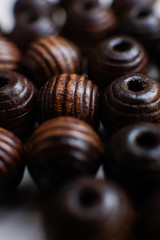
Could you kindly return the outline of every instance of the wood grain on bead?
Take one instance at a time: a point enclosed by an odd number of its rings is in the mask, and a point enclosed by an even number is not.
[[[50,237],[55,235],[57,239],[72,239],[82,240],[80,239],[88,240],[90,239],[95,240],[99,239],[100,240],[112,239],[123,240],[129,239],[129,236],[132,228],[133,220],[133,211],[132,207],[125,194],[119,187],[108,181],[98,180],[94,179],[90,177],[81,177],[69,183],[47,202],[47,206],[46,217],[47,225],[50,230]]]
[[[31,46],[24,60],[23,65],[24,70],[26,74],[29,72],[30,78],[40,87],[47,81],[52,77],[57,74],[68,72],[71,73],[80,72],[81,68],[81,59],[79,51],[76,46],[67,40],[61,37],[56,38],[54,37],[49,37],[45,39],[40,39],[31,45]]]
[[[0,198],[6,197],[9,194],[16,188],[21,181],[23,176],[24,169],[25,163],[24,148],[22,143],[12,132],[5,130],[7,129],[0,128]]]
[[[49,120],[44,123],[34,132],[29,141],[27,147],[27,151],[28,167],[31,175],[33,179],[39,187],[45,190],[49,191],[53,191],[58,188],[66,182],[71,179],[77,175],[90,174],[95,174],[100,164],[100,156],[102,152],[102,147],[101,142],[99,137],[93,129],[86,123],[78,119],[69,117],[61,117]]]
[[[116,133],[105,147],[104,159],[103,161],[104,171],[106,178],[110,178],[122,186],[130,195],[135,202],[135,203],[140,205],[156,191],[159,189],[160,185],[160,128],[158,125],[147,123],[139,123],[132,125],[128,126],[120,130]]]
[[[10,41],[6,38],[2,37],[0,37],[0,69],[1,71],[6,70],[11,70],[15,71],[18,70],[20,61],[21,61],[21,56],[20,52],[14,43]]]
[[[82,119],[90,124],[95,127],[98,127],[99,123],[99,90],[97,86],[90,80],[85,77],[86,76],[82,76],[75,74],[62,74],[56,76],[46,83],[41,89],[39,94],[38,109],[38,113],[42,121],[55,117],[62,116],[71,116]]]
[[[139,74],[133,74],[127,76],[121,77],[112,82],[106,89],[104,93],[101,109],[101,114],[102,122],[105,128],[111,132],[114,132],[123,127],[132,123],[141,122],[139,121],[158,123],[160,122],[160,83],[157,81],[145,75]]]
[[[88,71],[89,78],[90,78],[96,82],[99,87],[103,88],[107,86],[107,85],[118,77],[128,74],[135,73],[146,73],[148,66],[148,57],[146,52],[142,45],[132,38],[127,36],[115,36],[108,39],[96,47],[90,57]]]
[[[18,73],[9,71],[3,71],[1,72],[0,73],[0,126],[1,126],[11,131],[20,136],[22,136],[26,134],[32,128],[35,121],[35,113],[34,113],[36,97],[36,90],[32,83],[28,80],[22,75]]]
[[[97,1],[83,0],[81,1],[75,1],[71,6],[64,28],[65,35],[73,41],[84,50],[86,51],[100,42],[108,36],[110,36],[115,30],[117,22],[116,18],[114,14],[111,9],[102,7]]]

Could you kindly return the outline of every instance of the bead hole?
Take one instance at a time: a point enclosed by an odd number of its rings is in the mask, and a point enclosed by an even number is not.
[[[98,194],[95,190],[91,189],[86,189],[82,190],[79,196],[80,205],[84,208],[88,208],[93,207],[96,203],[97,205],[98,199],[99,199]]]
[[[149,16],[151,12],[148,8],[147,10],[142,10],[139,12],[137,17],[140,18],[144,18]]]
[[[146,85],[147,84],[142,81],[134,80],[130,80],[132,81],[129,81],[128,85],[128,89],[133,92],[139,92],[144,90],[146,86]]]
[[[152,148],[158,145],[159,143],[159,141],[157,135],[151,132],[145,132],[141,134],[137,137],[136,141],[139,146],[145,148]]]
[[[114,50],[120,52],[122,52],[130,50],[132,48],[132,44],[130,42],[126,41],[122,41],[118,43],[114,46]]]
[[[0,78],[0,88],[1,88],[8,84],[9,82],[9,80],[5,78],[1,77]]]
[[[27,24],[31,24],[37,21],[39,18],[38,16],[31,14],[27,14],[26,17],[26,22]]]
[[[85,2],[83,6],[83,7],[85,10],[89,10],[93,8],[95,6],[94,2]]]

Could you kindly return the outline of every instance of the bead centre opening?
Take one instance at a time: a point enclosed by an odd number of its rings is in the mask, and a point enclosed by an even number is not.
[[[128,90],[132,91],[133,92],[138,92],[143,91],[146,87],[147,84],[145,82],[133,79],[134,80],[129,81],[128,84]]]
[[[91,189],[84,189],[80,192],[79,197],[79,202],[81,206],[81,207],[85,208],[89,208],[92,207],[97,204],[99,198],[98,194],[95,190]]]
[[[115,44],[117,45],[114,46],[114,50],[119,52],[123,52],[128,51],[132,48],[132,43],[131,43],[128,41],[124,41],[126,40],[122,41],[121,41]]]
[[[136,141],[137,145],[138,145],[143,148],[147,148],[146,149],[155,147],[159,145],[159,141],[157,135],[151,132],[143,132],[145,133],[141,133],[138,137],[137,135]]]
[[[88,1],[83,4],[83,8],[86,10],[90,10],[91,9],[95,6],[94,2]]]
[[[146,10],[142,10],[138,13],[137,17],[140,18],[144,18],[149,16],[151,12],[150,11],[149,9],[144,9]]]
[[[7,78],[1,77],[0,78],[0,88],[4,87],[5,86],[9,83],[9,80]]]

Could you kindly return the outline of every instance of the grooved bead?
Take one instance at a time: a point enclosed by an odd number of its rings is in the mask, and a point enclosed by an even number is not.
[[[86,123],[81,120],[75,118],[67,117],[60,117],[49,120],[44,123],[34,132],[29,141],[27,146],[27,150],[28,168],[33,179],[38,186],[44,190],[53,191],[63,185],[68,181],[76,176],[80,175],[89,174],[95,174],[101,162],[100,158],[102,151],[102,147],[101,142],[99,137],[93,129]]]
[[[34,82],[40,87],[53,76],[58,74],[67,72],[71,73],[75,73],[80,72],[81,68],[81,60],[79,51],[76,46],[67,40],[61,37],[56,38],[54,37],[49,37],[47,38],[43,38],[36,41],[32,44],[23,62],[23,69],[24,73],[28,74],[30,79]]]
[[[132,74],[127,76],[121,77],[112,82],[106,89],[104,93],[102,103],[101,110],[101,114],[102,122],[105,128],[112,133],[125,126],[134,123],[141,122],[139,121],[147,122],[160,123],[160,83],[157,81],[145,75],[139,74],[135,74],[137,75]]]
[[[54,77],[47,82],[45,84],[41,89],[39,95],[38,108],[38,112],[42,121],[52,118],[60,116],[71,116],[82,119],[90,124],[95,127],[98,127],[99,123],[99,90],[97,86],[90,80],[85,77],[86,76],[82,76],[75,74],[65,74],[65,73]]]
[[[82,240],[80,239],[87,240],[91,239],[94,240],[108,240],[110,239],[125,240],[129,239],[132,227],[133,220],[134,216],[132,207],[125,194],[119,187],[112,183],[108,181],[99,180],[88,177],[82,177],[71,182],[60,191],[48,201],[47,206],[46,218],[51,234],[55,235],[56,239],[62,240],[65,239],[75,240],[73,239]]]
[[[109,178],[115,181],[127,191],[135,202],[140,205],[156,191],[159,189],[160,185],[160,128],[158,125],[147,123],[139,123],[132,125],[128,126],[118,131],[106,145],[105,150],[103,161],[104,170],[106,178]]]
[[[18,186],[22,179],[24,170],[25,163],[24,154],[24,148],[22,143],[18,137],[17,137],[11,132],[5,129],[1,128],[0,129],[0,198],[6,197],[8,195]]]
[[[66,36],[76,43],[80,48],[86,51],[90,50],[89,49],[97,44],[107,37],[111,35],[115,30],[117,24],[117,20],[112,10],[109,8],[102,7],[98,2],[99,1],[89,1],[83,0],[81,1],[75,1],[71,6],[69,12],[68,10],[68,15],[64,29]]]
[[[21,55],[18,49],[15,44],[10,41],[7,39],[3,37],[0,37],[0,71],[9,70],[16,71],[18,69],[21,58]]]
[[[36,90],[32,83],[28,80],[22,75],[15,72],[7,71],[3,71],[1,72],[0,73],[0,126],[1,126],[13,132],[17,135],[22,137],[23,136],[29,132],[35,122],[35,116],[34,111],[36,100]]]
[[[115,36],[106,40],[95,48],[95,49],[91,55],[89,62],[89,68],[88,72],[89,78],[93,80],[102,88],[106,87],[108,84],[117,78],[124,75],[134,73],[146,73],[148,65],[148,57],[146,52],[142,45],[132,38],[125,36]]]

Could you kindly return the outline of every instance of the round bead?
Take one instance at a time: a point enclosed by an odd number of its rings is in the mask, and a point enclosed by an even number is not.
[[[0,37],[0,71],[6,70],[10,70],[14,71],[18,70],[19,64],[21,59],[21,55],[18,49],[15,44],[10,41],[6,38],[2,37]]]
[[[42,121],[52,118],[62,116],[69,116],[78,118],[83,120],[87,122],[96,128],[99,124],[99,90],[97,86],[90,80],[85,77],[86,76],[82,76],[75,74],[69,74],[63,73],[65,74],[58,75],[54,77],[47,82],[45,84],[41,89],[39,94],[38,105],[38,109],[39,119]]]
[[[0,198],[3,198],[10,194],[19,184],[21,182],[23,175],[25,163],[24,152],[24,148],[22,142],[11,132],[5,129],[1,128],[0,129]]]
[[[152,53],[154,47],[160,37],[160,17],[156,13],[154,9],[149,6],[144,7],[142,6],[135,6],[132,10],[128,11],[123,21],[122,20],[121,31],[122,31],[126,34],[130,35],[138,40]]]
[[[132,197],[135,201],[140,203],[145,200],[153,194],[160,186],[160,126],[154,124],[146,123],[140,123],[138,124],[130,125],[118,131],[106,145],[105,150],[103,161],[104,170],[106,178],[110,178],[122,186]]]
[[[104,93],[101,108],[101,117],[103,125],[107,131],[111,133],[115,132],[119,129],[127,125],[134,123],[141,122],[139,121],[158,123],[160,122],[160,83],[157,81],[145,75],[137,74],[134,74],[122,77],[121,77],[112,82],[106,89]]]
[[[25,57],[22,66],[23,64],[23,70],[22,71],[27,75],[28,75],[31,80],[36,83],[38,87],[40,87],[53,76],[58,74],[67,72],[71,73],[75,73],[80,72],[81,68],[81,59],[79,51],[76,46],[67,40],[61,37],[56,38],[51,36],[51,37],[39,39],[32,44]]]
[[[15,72],[7,71],[1,71],[0,74],[0,126],[1,126],[15,133],[15,134],[19,136],[23,136],[29,132],[33,126],[35,120],[34,107],[35,109],[36,95],[36,90],[31,82],[28,80],[22,75]]]
[[[27,150],[28,168],[33,179],[38,186],[42,189],[48,191],[53,191],[57,189],[63,185],[68,181],[74,177],[78,175],[91,174],[95,174],[101,162],[100,158],[102,151],[102,147],[101,142],[99,137],[93,129],[86,123],[78,119],[69,117],[60,117],[49,120],[44,123],[34,132],[29,141],[27,146]]]
[[[95,48],[91,55],[89,62],[88,72],[89,78],[93,80],[102,88],[106,87],[109,83],[119,77],[127,74],[136,73],[146,73],[148,65],[148,57],[146,52],[142,45],[135,40],[127,36],[115,36],[106,40]]]
[[[75,1],[72,5],[69,12],[68,13],[67,20],[64,29],[65,34],[69,38],[85,51],[87,51],[98,43],[100,42],[108,36],[112,34],[115,30],[117,22],[114,14],[110,8],[106,8],[101,6],[98,2],[99,1],[92,1],[85,0],[81,1]]]
[[[101,180],[97,180],[89,177],[82,177],[71,182],[60,191],[48,201],[47,208],[47,212],[46,217],[48,222],[47,224],[51,232],[57,239],[61,240],[66,238],[71,240],[75,239],[79,240],[83,239],[86,240],[90,239],[95,240],[104,240],[111,239],[124,240],[129,239],[133,218],[133,210],[130,203],[127,198],[123,191],[115,185],[110,182],[106,182]]]

